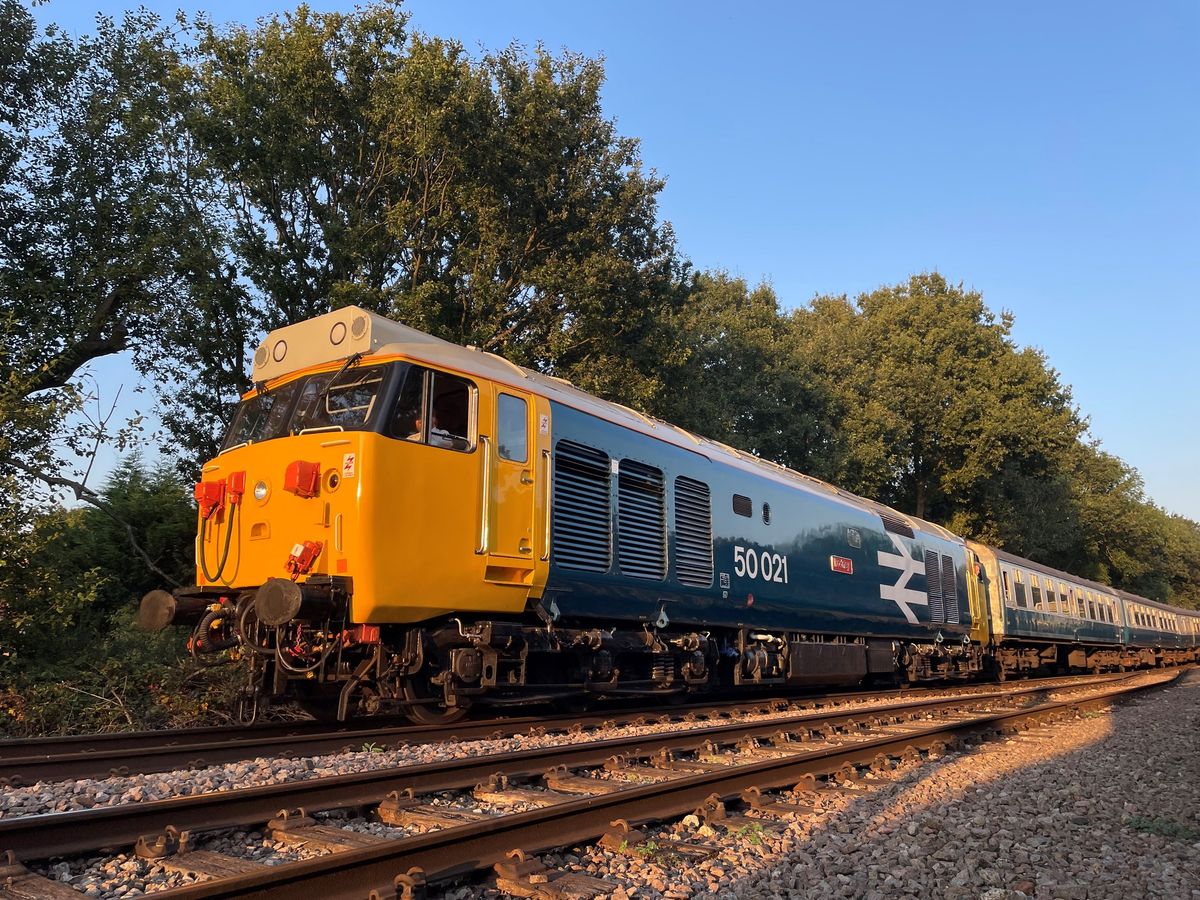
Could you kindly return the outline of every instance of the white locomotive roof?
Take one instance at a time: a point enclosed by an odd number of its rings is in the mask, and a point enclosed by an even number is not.
[[[536,393],[576,409],[717,461],[844,504],[908,522],[913,528],[961,545],[964,540],[938,525],[899,512],[884,505],[722,443],[698,436],[681,428],[585,392],[565,380],[523,368],[495,354],[455,344],[353,305],[270,332],[254,353],[252,378],[258,384],[311,367],[338,362],[353,354],[388,356],[398,355],[474,375]]]

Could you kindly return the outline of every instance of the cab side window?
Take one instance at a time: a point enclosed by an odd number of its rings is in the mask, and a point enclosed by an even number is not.
[[[458,451],[472,450],[471,429],[473,383],[463,378],[413,365],[408,369],[389,423],[389,435],[395,438]]]
[[[424,442],[423,413],[426,375],[428,371],[416,366],[410,366],[407,371],[389,425],[389,435],[396,438]]]
[[[461,451],[470,450],[471,383],[460,377],[440,372],[431,372],[430,413],[428,425],[428,444]]]

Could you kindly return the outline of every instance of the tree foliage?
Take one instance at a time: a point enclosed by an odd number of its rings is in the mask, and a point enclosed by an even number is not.
[[[981,294],[949,284],[941,274],[929,273],[860,296],[852,303],[844,297],[820,297],[795,317],[801,353],[817,368],[839,400],[843,452],[834,477],[847,487],[894,504],[917,515],[951,523],[978,534],[1001,529],[1005,523],[990,517],[996,473],[1044,475],[1083,430],[1065,388],[1037,350],[1017,348],[1010,336],[1011,317],[996,317],[984,304]]]
[[[586,57],[513,47],[473,60],[458,43],[409,31],[406,14],[387,2],[350,13],[316,13],[303,6],[246,28],[219,28],[201,20],[192,27],[196,45],[179,71],[179,112],[222,202],[211,209],[225,243],[225,266],[238,276],[228,281],[225,299],[188,315],[185,329],[213,347],[246,350],[246,336],[353,302],[459,343],[473,344],[625,401],[645,403],[656,392],[655,364],[667,343],[662,324],[677,296],[679,265],[671,229],[656,218],[661,179],[642,171],[636,140],[620,136],[601,110],[602,64]],[[213,433],[186,429],[192,411],[212,422],[245,384],[240,355],[205,351],[197,387],[185,386],[173,411],[193,450]],[[212,385],[222,385],[221,395],[202,394]]]
[[[720,272],[695,274],[688,283],[684,301],[670,320],[676,344],[664,362],[660,379],[665,387],[652,404],[656,415],[706,436],[812,474],[824,474],[837,433],[833,424],[831,392],[818,379],[810,359],[795,351],[794,332],[772,288],[762,284],[750,290],[745,281]]]
[[[0,564],[0,731],[18,735],[65,731],[94,731],[117,727],[151,727],[197,721],[209,694],[228,696],[233,690],[225,671],[180,664],[184,636],[176,628],[155,636],[136,630],[132,620],[138,597],[162,583],[159,573],[129,552],[122,526],[107,512],[92,507],[54,508],[20,519],[12,506],[0,510]],[[135,524],[138,539],[157,569],[175,574],[179,581],[190,580],[194,513],[185,488],[171,465],[148,466],[131,456],[107,480],[99,492],[105,507],[121,520]]]
[[[148,590],[161,586],[161,576],[129,551],[122,528],[108,513],[89,507],[66,508],[53,506],[23,527],[4,529],[0,538],[5,542],[0,571],[0,647],[8,664],[24,666],[48,657],[69,659],[86,650],[96,631],[102,631],[113,614],[128,608]],[[163,463],[149,469],[134,455],[117,467],[99,492],[107,507],[123,521],[135,523],[138,541],[157,567],[175,575],[180,582],[191,579],[193,564],[190,551],[195,520],[188,493],[171,466]]]
[[[128,352],[142,372],[156,370],[167,355],[165,326],[191,292],[197,222],[179,179],[181,169],[168,157],[179,145],[168,129],[166,78],[174,63],[168,36],[146,12],[130,14],[120,22],[100,16],[95,34],[73,39],[53,29],[39,36],[29,13],[13,0],[0,0],[0,420],[0,476],[55,473],[91,447],[103,417],[81,415],[91,390],[83,378],[89,363],[106,356]]]

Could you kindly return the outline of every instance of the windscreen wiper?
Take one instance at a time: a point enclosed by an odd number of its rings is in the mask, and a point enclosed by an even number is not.
[[[348,357],[341,367],[329,381],[321,393],[316,399],[314,406],[310,409],[317,410],[323,408],[331,390],[343,374],[350,368],[359,362],[363,356],[363,352],[356,352]]]

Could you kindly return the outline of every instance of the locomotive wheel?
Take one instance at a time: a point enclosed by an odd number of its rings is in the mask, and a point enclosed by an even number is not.
[[[405,715],[416,724],[429,725],[448,725],[463,719],[467,713],[467,708],[463,706],[448,708],[442,705],[438,694],[428,682],[420,679],[409,678],[404,681],[402,689],[403,699],[413,701],[413,705],[405,707]],[[435,700],[439,702],[429,702]]]

